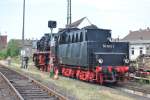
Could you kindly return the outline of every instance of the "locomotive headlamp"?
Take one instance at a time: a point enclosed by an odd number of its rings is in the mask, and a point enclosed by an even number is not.
[[[125,58],[124,61],[127,65],[129,63],[129,59]]]
[[[98,61],[101,65],[103,63],[103,59],[101,58],[99,58]]]

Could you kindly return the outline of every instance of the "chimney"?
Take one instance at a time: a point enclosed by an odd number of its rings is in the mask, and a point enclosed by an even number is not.
[[[132,30],[129,30],[129,33],[132,33]]]
[[[150,31],[150,28],[148,27],[147,26],[147,31]]]
[[[139,32],[142,32],[142,29],[140,27]]]

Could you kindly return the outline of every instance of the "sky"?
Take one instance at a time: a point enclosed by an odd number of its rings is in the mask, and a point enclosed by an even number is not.
[[[99,27],[99,28],[110,29],[112,30],[112,37],[115,38],[119,37],[122,38],[128,34],[130,30],[135,31],[133,30],[145,29],[150,26],[150,12],[149,14],[150,6],[150,0],[72,0],[72,22],[86,16],[91,22]],[[57,22],[57,28],[61,28],[65,27],[67,14],[67,0],[24,0],[26,1],[26,5],[25,26],[25,38],[29,39],[40,39],[41,36],[45,33],[49,33],[50,31],[47,24],[48,24],[48,20],[56,20]],[[16,38],[21,40],[22,36],[22,26],[23,4],[23,0],[1,0],[0,5],[0,30],[1,34],[6,35],[8,35],[8,39]],[[54,32],[57,32],[58,29],[54,29]]]

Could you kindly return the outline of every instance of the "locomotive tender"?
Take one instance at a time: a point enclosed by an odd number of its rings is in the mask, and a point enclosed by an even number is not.
[[[120,42],[112,41],[111,34],[111,30],[105,29],[101,29],[95,26],[96,25],[90,25],[92,26],[88,26],[81,29],[75,28],[67,28],[63,29],[57,33],[49,34],[45,34],[37,43],[37,52],[35,52],[33,57],[35,64],[38,68],[43,68],[47,70],[45,71],[49,71],[54,69],[58,69],[60,74],[64,75],[63,76],[75,78],[85,81],[96,82],[100,84],[102,84],[106,82],[111,83],[115,83],[125,78],[125,74],[128,72],[129,66],[128,68],[129,62],[129,46],[128,42]]]

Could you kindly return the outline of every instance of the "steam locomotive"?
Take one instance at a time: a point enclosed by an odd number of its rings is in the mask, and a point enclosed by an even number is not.
[[[33,56],[33,60],[36,66],[40,69],[45,71],[58,70],[61,75],[68,77],[74,78],[85,81],[91,82],[95,82],[100,84],[107,83],[115,83],[121,80],[125,80],[125,76],[129,69],[129,53],[128,48],[129,50],[129,46],[128,42],[121,42],[112,40],[111,35],[111,30],[107,29],[101,29],[96,26],[92,24],[81,29],[71,27],[63,29],[61,29],[58,33],[54,33],[46,34],[37,42],[37,50],[34,54]],[[54,21],[49,21],[48,26],[51,27],[56,27],[56,22]]]

